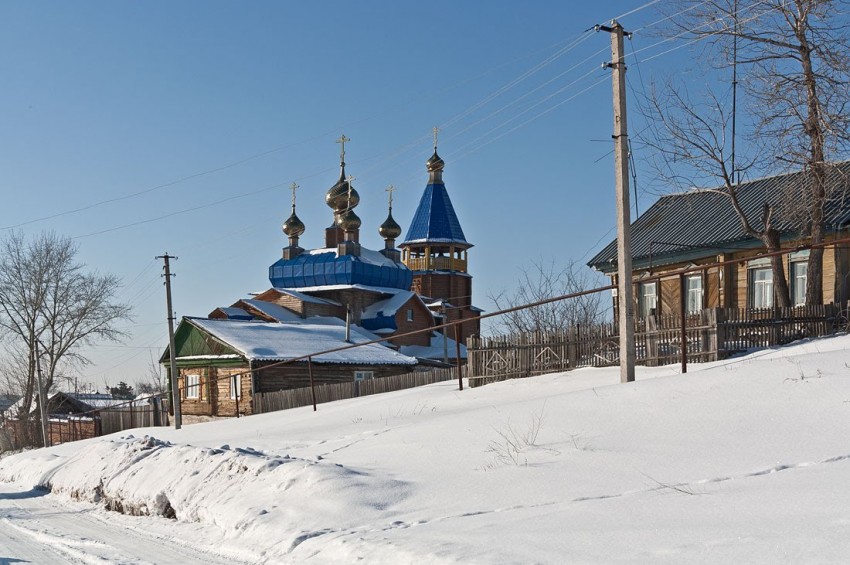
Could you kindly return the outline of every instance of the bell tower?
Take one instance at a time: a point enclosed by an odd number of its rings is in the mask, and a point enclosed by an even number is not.
[[[404,240],[399,246],[402,251],[402,261],[413,273],[412,290],[424,297],[442,301],[446,321],[469,320],[461,325],[460,337],[463,344],[468,336],[480,332],[479,309],[472,306],[472,277],[468,272],[468,251],[473,245],[466,240],[442,178],[445,163],[437,152],[437,137],[438,129],[434,127],[434,153],[426,162],[429,179]],[[448,336],[454,339],[454,331],[449,329]]]

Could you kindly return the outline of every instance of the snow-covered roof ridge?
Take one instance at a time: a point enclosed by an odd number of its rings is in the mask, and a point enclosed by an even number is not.
[[[387,299],[375,303],[364,309],[361,316],[364,319],[372,319],[381,316],[394,316],[403,305],[416,295],[413,291],[399,291],[397,294]]]
[[[238,301],[248,305],[279,322],[288,321],[297,321],[302,318],[295,312],[274,303],[256,299],[249,298]]]
[[[232,320],[214,320],[189,317],[185,319],[239,352],[248,360],[276,361],[294,359],[325,351],[374,340],[375,336],[354,325],[351,329],[351,343],[345,342],[345,327],[341,325],[318,324],[305,320],[299,323],[246,321]],[[380,344],[370,344],[313,357],[313,363],[330,363],[364,365],[414,365],[417,361]]]

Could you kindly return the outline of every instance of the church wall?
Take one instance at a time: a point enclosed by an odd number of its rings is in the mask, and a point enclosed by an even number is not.
[[[447,300],[453,307],[446,312],[448,322],[464,319],[470,321],[461,325],[460,339],[463,344],[470,335],[480,334],[480,321],[478,312],[468,309],[471,303],[472,285],[472,277],[464,274],[427,272],[414,275],[414,290],[423,296],[431,298]],[[449,328],[448,332],[449,338],[454,339],[454,328]]]
[[[414,331],[426,329],[435,325],[434,319],[432,314],[417,297],[411,297],[411,299],[396,312],[395,319],[396,326],[398,329],[396,333],[401,334]],[[395,345],[413,345],[430,346],[430,333],[424,332],[419,334],[396,338],[391,341]],[[408,310],[412,315],[412,321],[408,321]]]

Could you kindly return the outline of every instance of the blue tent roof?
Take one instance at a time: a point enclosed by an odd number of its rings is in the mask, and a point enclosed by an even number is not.
[[[440,243],[462,243],[468,245],[446,189],[444,183],[433,183],[427,185],[415,213],[403,244],[431,242]]]

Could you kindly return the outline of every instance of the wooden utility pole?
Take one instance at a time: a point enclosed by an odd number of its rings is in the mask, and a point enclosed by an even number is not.
[[[39,400],[40,417],[43,440],[43,447],[50,447],[51,443],[50,439],[48,419],[48,405],[47,392],[45,391],[40,363],[40,354],[37,339],[34,344],[35,346],[35,361],[37,376],[37,381]]]
[[[157,256],[156,259],[164,259],[164,272],[166,291],[168,318],[170,366],[170,381],[174,414],[175,429],[181,429],[182,425],[181,403],[177,375],[174,330],[174,316],[172,304],[171,289],[171,277],[173,276],[170,272],[170,259],[178,259],[174,256],[170,256],[167,252],[162,256]]]
[[[611,27],[599,25],[595,26],[597,31],[610,32],[612,59],[605,66],[612,69],[614,125],[615,178],[617,203],[617,237],[618,291],[617,295],[620,350],[620,366],[621,382],[633,382],[635,377],[634,312],[632,285],[632,262],[630,240],[630,223],[628,141],[626,107],[624,46],[623,41],[624,34],[630,36],[617,21],[613,19]]]

